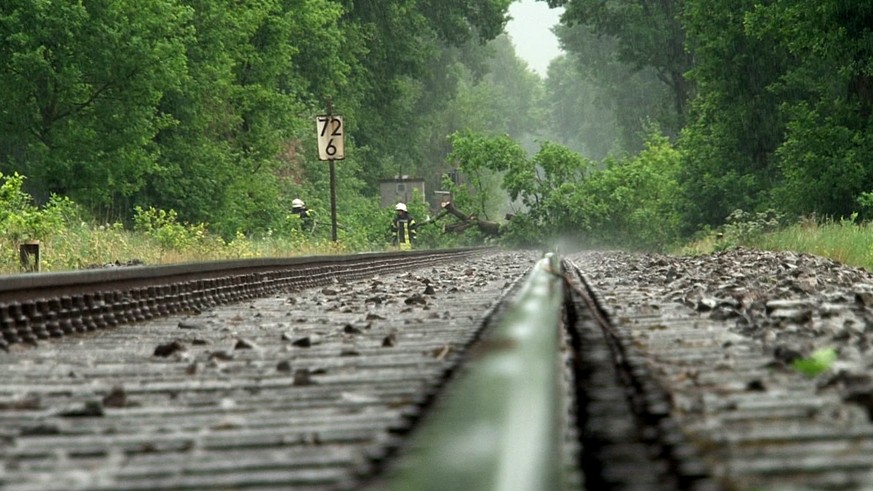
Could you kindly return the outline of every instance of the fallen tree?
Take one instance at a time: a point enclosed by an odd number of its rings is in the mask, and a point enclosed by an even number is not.
[[[451,224],[447,224],[444,228],[444,232],[461,233],[471,227],[476,227],[484,234],[491,236],[499,236],[501,232],[501,224],[492,221],[480,220],[475,214],[467,215],[457,209],[453,203],[449,201],[442,205],[442,211],[429,222],[435,222],[448,214],[457,218],[458,222]]]

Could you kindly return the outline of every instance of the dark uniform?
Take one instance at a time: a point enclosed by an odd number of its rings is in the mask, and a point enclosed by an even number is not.
[[[415,239],[416,235],[415,229],[416,223],[414,219],[407,211],[406,206],[402,203],[398,203],[395,208],[396,214],[393,220],[391,228],[393,240],[393,245],[397,246],[400,250],[410,250]]]
[[[312,213],[301,200],[297,199],[292,201],[291,219],[298,223],[300,230],[305,233],[311,233],[314,225],[314,218]]]

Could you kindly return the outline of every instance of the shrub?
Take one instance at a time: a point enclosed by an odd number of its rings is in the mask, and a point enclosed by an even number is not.
[[[785,219],[784,215],[771,208],[763,212],[752,213],[737,209],[728,216],[723,227],[722,239],[716,249],[723,250],[752,243],[766,233],[775,231],[781,227]]]
[[[143,233],[157,241],[160,246],[166,250],[183,251],[195,248],[195,246],[209,244],[205,224],[199,224],[193,225],[185,223],[179,223],[176,212],[172,210],[168,211],[152,208],[144,209],[138,206],[135,208],[134,223],[134,230]]]

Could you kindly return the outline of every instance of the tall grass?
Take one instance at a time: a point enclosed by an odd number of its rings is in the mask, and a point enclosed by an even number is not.
[[[228,242],[213,236],[206,236],[184,248],[168,247],[151,235],[128,230],[118,225],[97,227],[83,224],[76,226],[67,226],[40,240],[40,270],[44,272],[57,272],[118,265],[139,264],[153,265],[263,257],[289,257],[305,255],[328,255],[352,252],[344,243],[321,239],[305,239],[299,236],[269,237],[255,240],[240,236]],[[21,273],[19,254],[20,242],[0,236],[0,275]]]
[[[22,269],[19,258],[19,244],[34,237],[40,240],[40,270],[48,272],[65,271],[132,263],[151,265],[263,257],[283,257],[338,254],[383,249],[378,220],[342,233],[337,243],[320,236],[307,235],[295,228],[268,233],[266,237],[251,238],[239,233],[231,241],[208,233],[204,224],[179,223],[173,211],[137,209],[133,231],[119,224],[97,226],[83,218],[73,203],[60,197],[41,210],[16,202],[0,211],[0,275],[20,273]],[[740,246],[769,250],[788,250],[828,257],[845,264],[873,271],[873,223],[855,223],[854,218],[845,220],[817,220],[811,217],[789,225],[774,211],[751,213],[735,210],[720,229],[673,251],[677,254],[697,255]],[[27,196],[16,190],[21,179],[1,183],[23,202]],[[421,235],[426,238],[428,230],[423,230]],[[386,224],[390,217],[381,217]]]
[[[802,252],[830,258],[850,266],[859,267],[873,271],[873,223],[856,223],[852,220],[817,220],[813,218],[807,218],[793,224],[774,225],[775,221],[764,222],[757,216],[753,217],[747,214],[745,221],[728,223],[717,233],[711,233],[674,251],[679,254],[692,255],[704,254],[740,246],[765,250]]]
[[[788,250],[813,254],[830,258],[845,264],[873,271],[873,224],[869,223],[856,224],[849,220],[835,221],[830,220],[826,221],[805,220],[800,223],[760,235],[749,242],[749,246],[767,250]]]
[[[52,272],[75,270],[113,265],[140,264],[150,265],[246,258],[336,254],[383,248],[382,237],[378,232],[390,222],[390,215],[380,216],[377,212],[364,215],[372,222],[360,221],[363,226],[345,230],[336,242],[326,239],[324,229],[304,231],[290,216],[276,223],[277,229],[267,231],[263,237],[253,238],[240,233],[229,239],[210,233],[206,224],[181,222],[175,210],[135,207],[131,229],[120,223],[97,225],[89,214],[68,198],[54,195],[42,206],[35,205],[31,196],[22,190],[25,177],[18,174],[7,176],[0,173],[0,276],[22,272],[18,249],[23,243],[39,241],[40,271]]]

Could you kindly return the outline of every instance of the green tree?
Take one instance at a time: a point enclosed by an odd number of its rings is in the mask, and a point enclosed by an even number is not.
[[[616,103],[614,109],[617,114],[627,113],[622,124],[633,137],[632,142],[642,142],[648,130],[645,126],[653,122],[666,134],[676,136],[683,125],[693,91],[685,76],[692,64],[692,57],[685,49],[686,35],[681,16],[685,0],[625,0],[606,2],[599,0],[547,0],[550,7],[563,6],[565,10],[557,33],[564,49],[578,59],[582,69],[605,90],[611,90]],[[647,108],[644,114],[635,116],[633,109]],[[649,86],[656,81],[662,90]],[[634,150],[642,146],[629,147]]]
[[[34,239],[42,240],[73,222],[78,223],[80,212],[79,207],[67,198],[54,195],[50,197],[42,208],[36,206],[31,196],[22,189],[26,178],[16,173],[6,176],[0,173],[0,238],[17,242]]]
[[[649,126],[658,126],[672,136],[677,132],[678,120],[673,110],[671,94],[667,86],[660,81],[654,68],[632,64],[620,59],[620,39],[608,34],[598,34],[593,26],[578,24],[569,26],[558,26],[556,31],[568,57],[574,65],[574,91],[585,92],[595,106],[611,114],[606,123],[613,121],[619,131],[615,142],[616,151],[637,152],[643,148],[645,137],[650,130]]]
[[[422,137],[421,164],[415,167],[417,172],[425,178],[429,189],[442,189],[442,176],[454,171],[453,163],[445,158],[452,150],[451,139],[445,136],[474,129],[479,133],[494,135],[506,135],[518,141],[532,140],[543,127],[543,114],[540,108],[542,97],[542,81],[517,57],[507,36],[500,36],[487,44],[468,47],[453,66],[457,83],[455,95],[443,101],[439,108],[432,110],[432,116],[422,119],[419,124]],[[481,73],[469,68],[471,65],[483,69]],[[430,94],[428,98],[441,96],[441,94]],[[481,66],[479,60],[486,57]]]
[[[773,163],[773,154],[783,139],[785,123],[778,109],[783,100],[771,91],[773,84],[779,80],[792,60],[790,54],[770,40],[752,38],[747,34],[743,13],[759,2],[748,0],[740,2],[724,0],[710,1],[686,0],[685,18],[690,48],[695,58],[695,64],[688,76],[697,83],[698,95],[694,100],[689,123],[681,140],[683,163],[679,178],[681,184],[686,232],[691,232],[703,225],[718,225],[735,209],[755,210],[766,205],[769,192],[778,178],[778,169]]]
[[[505,228],[507,241],[516,244],[552,244],[559,239],[568,239],[577,243],[655,249],[662,249],[678,240],[680,219],[675,198],[678,192],[677,174],[681,160],[680,155],[665,136],[655,134],[648,139],[645,150],[636,156],[607,159],[604,168],[596,169],[593,162],[559,144],[544,142],[534,156],[528,160],[519,144],[505,137],[490,137],[482,134],[466,133],[452,136],[453,150],[451,155],[471,178],[468,192],[460,195],[468,200],[463,206],[481,205],[489,191],[480,176],[499,177],[501,186],[518,205],[514,216]]]
[[[179,87],[186,63],[184,45],[191,35],[191,10],[174,0],[157,0],[146,4],[130,1],[100,1],[83,3],[55,1],[11,0],[0,5],[0,91],[4,95],[0,119],[0,171],[14,170],[30,176],[29,185],[37,199],[44,200],[52,193],[67,195],[90,208],[112,213],[117,204],[143,188],[146,178],[155,171],[158,149],[152,143],[154,136],[173,121],[156,108],[164,92]]]
[[[677,241],[680,236],[680,216],[678,212],[676,198],[679,188],[677,176],[681,160],[679,151],[674,148],[664,136],[654,135],[649,138],[643,151],[634,156],[621,159],[608,159],[606,168],[593,173],[575,190],[569,203],[558,203],[559,209],[572,211],[568,219],[585,225],[576,229],[591,231],[583,238],[586,242],[656,250],[661,250]]]
[[[847,218],[856,209],[858,196],[873,189],[873,119],[873,32],[869,29],[873,19],[873,4],[830,0],[818,2],[813,6],[797,0],[781,0],[764,5],[757,5],[746,14],[745,21],[750,37],[774,45],[790,54],[792,62],[769,89],[781,98],[780,114],[786,121],[784,139],[775,153],[775,161],[781,173],[781,181],[774,188],[774,206],[793,214],[816,213]]]
[[[179,123],[157,135],[162,148],[161,167],[149,187],[138,198],[138,202],[176,210],[185,221],[209,223],[227,239],[239,231],[261,234],[283,222],[285,213],[281,176],[300,172],[302,162],[314,155],[314,143],[304,143],[314,139],[314,117],[327,94],[334,90],[340,91],[352,68],[349,61],[337,56],[344,41],[340,27],[341,9],[327,0],[310,0],[302,3],[275,1],[229,4],[191,0],[197,36],[187,45],[189,72],[179,90],[168,93],[162,101],[162,110],[173,115]],[[352,56],[361,51],[351,50]]]
[[[548,77],[545,82],[545,99],[548,136],[558,143],[593,159],[599,160],[612,153],[617,153],[621,147],[622,138],[616,112],[604,99],[604,94],[600,86],[585,77],[579,70],[579,66],[567,56],[562,56],[552,61],[548,69]]]
[[[539,76],[528,67],[524,61],[518,58],[508,37],[504,35],[497,38],[489,44],[494,53],[488,64],[489,70],[479,84],[485,90],[491,93],[490,106],[481,107],[489,117],[480,128],[495,134],[506,134],[515,139],[522,140],[526,137],[538,134],[542,129],[544,115],[541,108],[543,97],[543,83]]]
[[[365,89],[360,100],[362,119],[355,136],[356,144],[367,152],[372,162],[370,171],[364,176],[372,190],[376,180],[395,174],[398,164],[409,170],[426,159],[421,150],[428,135],[420,133],[419,125],[444,107],[446,102],[454,96],[459,69],[459,56],[472,45],[492,39],[502,32],[507,19],[507,9],[512,0],[392,0],[375,3],[362,3],[345,0],[344,25],[353,26],[367,52],[359,60],[359,73],[364,79]]]
[[[513,173],[513,180],[529,182],[531,166],[527,160],[523,149],[517,142],[505,135],[493,137],[468,131],[451,135],[452,150],[447,159],[457,164],[465,179],[454,191],[454,199],[459,208],[465,212],[487,219],[498,214],[501,204],[506,200],[500,191],[500,175],[505,172]],[[511,199],[516,199],[519,194],[512,189],[522,189],[521,185],[509,190]]]
[[[73,197],[104,220],[132,219],[135,207],[173,210],[182,223],[204,223],[228,240],[240,233],[263,234],[282,224],[291,197],[302,191],[313,195],[306,200],[321,206],[328,200],[322,162],[315,160],[314,119],[329,98],[346,120],[348,159],[342,163],[341,206],[350,214],[366,208],[365,197],[375,195],[375,182],[400,165],[439,177],[447,149],[444,136],[459,129],[495,124],[514,133],[530,132],[540,83],[512,56],[505,39],[492,47],[483,44],[502,33],[510,0],[394,0],[378,3],[343,0],[272,0],[226,3],[197,0],[160,0],[144,6],[125,0],[72,4],[47,0],[11,0],[0,7],[0,88],[7,97],[0,111],[0,171],[18,171],[31,177],[26,183],[42,202],[54,192]],[[485,101],[490,120],[476,116],[474,102]],[[464,116],[432,126],[420,125],[454,113]],[[460,105],[455,97],[460,86],[465,92]],[[512,100],[525,102],[524,111],[518,111]]]

